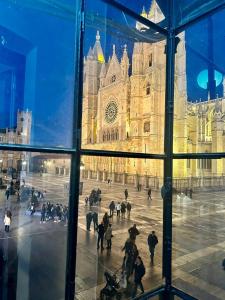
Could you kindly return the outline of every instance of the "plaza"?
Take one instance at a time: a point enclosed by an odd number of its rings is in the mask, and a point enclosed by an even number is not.
[[[121,250],[128,236],[128,230],[135,222],[140,233],[136,241],[137,246],[146,268],[146,272],[143,282],[146,291],[162,285],[162,199],[159,191],[152,191],[152,201],[147,199],[147,190],[138,191],[134,187],[115,184],[109,185],[105,182],[99,182],[92,180],[84,180],[83,193],[79,201],[79,207],[76,282],[76,300],[99,299],[99,293],[105,282],[104,271],[116,272],[121,266],[124,254]],[[225,192],[220,190],[193,193],[193,199],[185,197],[178,198],[174,195],[173,204],[173,284],[199,299],[225,299],[224,272],[221,265],[225,254],[225,223],[224,219],[225,209]],[[7,297],[1,299],[9,299],[12,286],[23,287],[23,295],[27,294],[30,299],[63,299],[65,279],[63,270],[65,270],[67,229],[62,223],[57,224],[50,221],[45,224],[39,224],[40,216],[25,216],[27,203],[18,204],[13,197],[7,201],[3,191],[1,191],[1,243],[5,252],[4,257],[12,263],[7,264],[3,278],[11,288]],[[86,229],[86,214],[89,209],[84,200],[93,188],[100,188],[102,192],[101,207],[95,206],[91,208],[99,213],[99,223],[104,213],[109,211],[108,206],[113,199],[115,202],[124,200],[124,189],[127,188],[129,193],[128,200],[132,206],[130,219],[122,219],[115,216],[110,220],[113,229],[112,250],[97,251],[97,237],[92,224],[90,233]],[[70,177],[54,176],[45,173],[41,178],[38,174],[29,174],[26,178],[26,185],[34,186],[38,190],[46,190],[46,201],[57,203],[68,204],[68,191],[66,187]],[[156,249],[154,266],[150,266],[150,261],[147,243],[147,236],[152,230],[156,231],[159,242]],[[4,208],[10,206],[12,211],[12,225],[9,234],[4,233],[2,220]],[[51,289],[46,288],[46,277],[51,281]],[[129,292],[123,291],[124,299],[130,299]],[[42,289],[49,292],[42,294]],[[18,300],[22,296],[17,294]]]

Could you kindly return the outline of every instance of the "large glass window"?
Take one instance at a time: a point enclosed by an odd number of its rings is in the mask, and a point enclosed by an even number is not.
[[[179,40],[176,55],[175,82],[175,92],[174,131],[174,152],[183,153],[202,152],[200,153],[215,152],[222,152],[225,150],[224,143],[224,81],[224,72],[225,60],[221,50],[224,46],[222,37],[225,33],[223,24],[225,15],[225,9],[215,14],[188,28],[178,36]]]
[[[72,147],[72,120],[74,85],[74,64],[75,26],[74,22],[75,16],[75,10],[73,0],[68,6],[54,6],[49,3],[45,3],[38,1],[31,3],[24,1],[15,2],[9,1],[3,1],[0,5],[0,94],[1,101],[0,114],[0,142],[2,143],[35,145],[61,147]]]
[[[135,258],[138,254],[142,259],[146,272],[143,278],[143,284],[146,291],[162,285],[162,201],[160,191],[163,179],[163,163],[159,160],[150,160],[126,158],[82,156],[80,185],[82,189],[82,193],[79,198],[78,243],[77,253],[76,282],[77,286],[76,293],[76,299],[91,299],[91,297],[97,300],[101,293],[104,296],[108,289],[104,289],[106,282],[105,271],[111,275],[115,274],[121,286],[117,291],[121,296],[121,299],[130,299],[135,289],[133,278],[131,274]],[[101,224],[103,222],[102,244],[100,239],[98,244],[98,240]],[[158,169],[158,176],[152,176],[148,170]],[[129,281],[127,285],[123,281],[124,272],[127,272],[126,277]],[[138,231],[136,236],[134,228],[129,232],[135,223]],[[134,172],[132,166],[136,165],[136,172]],[[155,254],[151,262],[151,252]],[[112,229],[112,233],[108,234],[110,228]],[[154,244],[157,236],[158,243]],[[152,235],[152,231],[155,231],[155,236]],[[109,245],[109,240],[111,240],[112,246]]]
[[[199,165],[197,160],[190,160],[190,166],[196,170],[194,174],[187,173],[182,175],[181,172],[186,172],[187,160],[174,160],[173,200],[173,284],[198,299],[223,299],[225,294],[223,282],[224,274],[223,264],[224,256],[224,223],[223,217],[225,205],[224,191],[225,177],[223,172],[219,174],[215,172],[213,174],[203,167],[208,164],[206,159],[202,159],[203,164]],[[213,169],[223,166],[225,162],[224,159],[215,159],[210,161]],[[178,170],[182,170],[179,174]]]
[[[82,148],[89,149],[108,150],[128,152],[151,153],[163,153],[165,94],[165,36],[130,17],[124,13],[100,1],[86,1],[86,28],[84,36],[84,65],[82,131]],[[153,8],[152,14],[157,14],[157,9]]]
[[[0,299],[63,299],[65,290],[66,254],[68,214],[69,181],[70,171],[70,155],[49,154],[25,152],[18,152],[1,151],[0,156],[0,194],[1,228],[0,251],[0,282],[1,286],[0,291]]]

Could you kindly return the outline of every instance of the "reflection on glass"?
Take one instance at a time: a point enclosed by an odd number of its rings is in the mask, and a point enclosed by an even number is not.
[[[129,169],[129,164],[135,163],[137,167],[142,162],[137,159],[83,156],[80,183],[83,188],[79,203],[78,238],[76,275],[76,299],[99,299],[100,295],[107,293],[105,271],[110,275],[116,274],[116,280],[120,281],[120,288],[118,287],[115,294],[119,295],[124,299],[129,299],[135,292],[135,286],[133,278],[131,274],[136,255],[139,254],[145,267],[145,274],[142,281],[145,290],[149,290],[160,285],[162,282],[161,276],[162,268],[162,201],[160,191],[162,184],[163,177],[155,177],[146,172],[141,173],[137,172],[132,173]],[[162,161],[156,161],[150,160],[145,163],[150,167],[155,165],[162,170],[163,166]],[[138,232],[134,229],[129,230],[135,223]],[[91,167],[95,161],[95,170]],[[155,238],[154,234],[148,237],[155,230]],[[138,288],[137,294],[141,293]],[[125,279],[129,280],[128,284]],[[103,222],[103,226],[99,224]]]
[[[224,173],[225,159],[214,160],[206,159],[199,159],[197,160],[175,160],[174,163],[173,202],[173,284],[198,299],[212,299],[216,296],[217,299],[224,299],[225,291],[223,282],[224,276],[224,271],[222,264],[225,256],[224,251],[224,219],[225,199],[224,192],[225,178]],[[177,169],[185,170],[189,171],[191,167],[196,172],[190,173],[186,173],[182,176],[178,177]]]
[[[122,13],[98,1],[94,5],[89,1],[87,5],[86,21],[87,25],[85,33],[84,50],[85,54],[84,63],[83,98],[82,133],[82,148],[149,153],[163,153],[165,85],[165,37]],[[158,13],[154,9],[153,13]]]
[[[221,51],[224,47],[224,40],[220,37],[224,36],[224,24],[225,10],[222,11],[208,18],[189,28],[184,32],[179,35],[179,41],[176,54],[175,81],[174,132],[174,152],[185,153],[200,152],[204,153],[209,152],[222,152],[225,150],[224,141],[224,132],[225,128],[224,117],[225,110],[224,109],[224,86],[225,88],[224,77],[225,61]],[[201,39],[198,38],[201,34]]]
[[[75,33],[74,20],[76,12],[74,7],[68,5],[56,6],[41,2],[29,3],[29,1],[12,2],[7,0],[0,3],[0,97],[1,101],[0,112],[0,143],[25,144],[40,145],[60,147],[71,147],[71,139],[74,80],[74,41]]]
[[[66,256],[67,229],[68,211],[68,199],[69,191],[68,187],[70,168],[70,155],[45,154],[24,152],[0,151],[0,206],[1,216],[0,249],[0,299],[22,299],[27,300],[32,299],[36,300],[41,299],[45,300],[54,299],[60,300],[64,298],[65,288]]]

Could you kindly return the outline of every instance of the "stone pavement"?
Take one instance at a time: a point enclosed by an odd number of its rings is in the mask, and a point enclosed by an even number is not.
[[[101,207],[94,207],[99,213],[99,221],[107,209],[111,200],[118,201],[123,200],[125,186],[115,185],[109,186],[105,183],[90,181],[84,181],[84,192],[80,199],[78,227],[77,267],[76,288],[76,299],[94,300],[99,298],[99,291],[104,285],[104,271],[109,270],[114,272],[121,267],[123,255],[121,249],[128,235],[127,231],[135,222],[141,234],[137,237],[137,245],[146,267],[146,274],[144,278],[144,286],[146,290],[151,289],[162,284],[162,201],[159,192],[152,192],[152,201],[147,201],[147,193],[144,189],[140,192],[128,185],[129,200],[133,206],[130,219],[119,219],[115,216],[112,221],[113,232],[112,251],[98,252],[96,246],[96,236],[92,225],[91,232],[86,232],[86,213],[89,209],[85,206],[84,199],[90,192],[92,188],[100,188],[102,192],[102,202]],[[174,197],[173,208],[173,284],[200,299],[208,300],[225,299],[225,273],[222,269],[221,264],[222,260],[225,256],[225,196],[223,191],[212,191],[193,194],[193,199],[185,198],[178,199]],[[19,255],[19,274],[23,281],[18,283],[29,287],[27,296],[31,296],[31,290],[35,291],[30,299],[63,299],[66,244],[66,228],[60,224],[50,224],[40,225],[38,221],[28,217],[24,218],[22,206],[19,210],[17,225],[13,224],[12,229],[13,236],[9,241],[20,247]],[[68,191],[64,187],[70,178],[62,177],[54,177],[46,174],[42,177],[31,175],[27,177],[26,182],[42,190],[47,190],[47,200],[63,203],[68,203]],[[154,267],[150,267],[148,249],[146,241],[148,233],[155,229],[160,242],[157,246]],[[35,282],[45,289],[43,281],[47,281],[49,277],[55,290],[54,297],[51,293],[52,288],[50,286],[47,295],[40,296],[40,290]],[[124,293],[124,299],[129,299],[129,293]],[[30,259],[26,258],[29,253],[33,253]],[[41,278],[48,274],[47,279]],[[1,207],[5,205],[3,199]],[[4,195],[0,198],[4,199]]]

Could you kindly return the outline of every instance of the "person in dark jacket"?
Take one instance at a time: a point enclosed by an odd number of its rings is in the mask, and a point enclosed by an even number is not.
[[[149,250],[150,251],[151,265],[155,264],[154,263],[154,254],[155,248],[158,243],[158,239],[156,235],[155,236],[155,231],[153,231],[151,232],[153,233],[149,234],[147,242],[148,242]]]
[[[131,208],[132,208],[130,203],[128,201],[127,206],[127,218],[131,218],[130,217]]]
[[[110,217],[112,217],[114,213],[115,208],[115,204],[114,201],[111,201],[110,205],[109,206],[110,213]]]
[[[92,211],[92,218],[94,225],[94,230],[97,230],[98,228],[98,213],[94,211],[93,213]]]
[[[125,198],[126,202],[128,198],[128,190],[126,188],[124,192]]]
[[[135,283],[134,290],[132,296],[132,298],[135,298],[137,293],[137,289],[139,285],[140,287],[142,295],[144,292],[143,284],[142,283],[142,279],[145,274],[145,268],[142,260],[140,256],[139,255],[136,259],[134,269],[134,285]]]
[[[109,224],[109,217],[107,212],[106,212],[103,217],[103,222],[105,233],[107,229]]]
[[[103,244],[104,237],[105,231],[104,226],[102,221],[101,224],[98,225],[98,231],[97,229],[98,233],[98,238],[97,245],[97,249],[99,249],[99,244],[101,240],[101,250],[102,250],[104,249]]]
[[[121,205],[121,212],[122,218],[125,218],[126,208],[126,206],[124,202],[122,202]]]
[[[86,215],[86,227],[87,231],[90,231],[90,228],[92,220],[92,213],[90,210]]]
[[[46,206],[44,203],[41,210],[41,216],[40,225],[42,223],[46,223]]]
[[[136,240],[136,236],[140,234],[137,228],[136,229],[136,224],[134,224],[130,229],[129,227],[128,233],[129,231],[130,239],[135,241]]]

